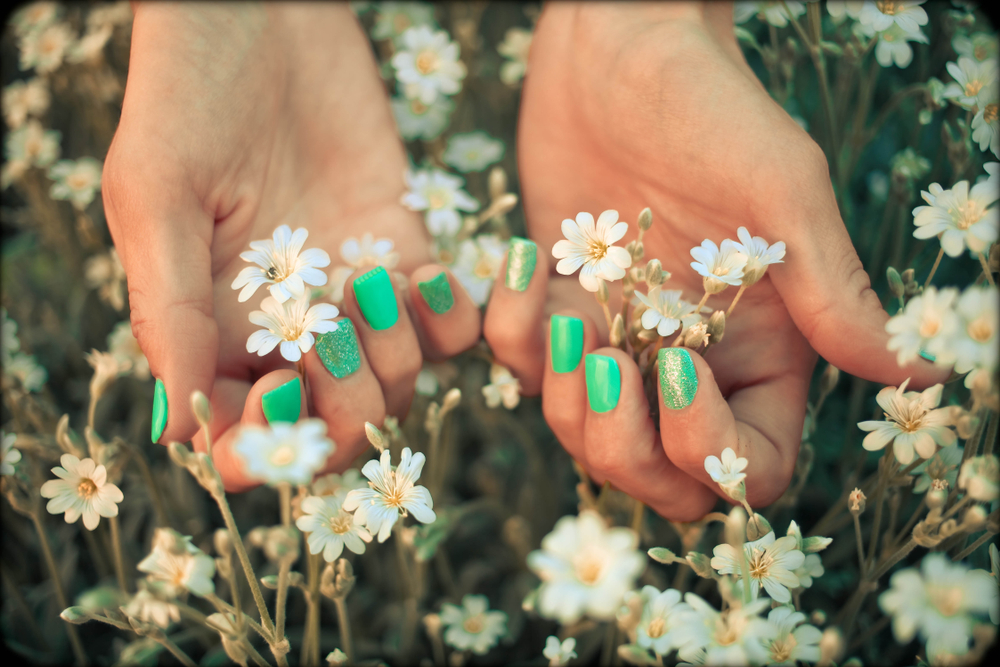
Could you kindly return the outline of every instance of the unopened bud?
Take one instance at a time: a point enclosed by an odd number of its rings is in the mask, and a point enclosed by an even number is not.
[[[898,271],[894,268],[889,266],[886,273],[890,292],[895,298],[900,298],[904,296],[905,292],[905,285]]]
[[[224,529],[219,529],[215,531],[214,538],[214,546],[216,551],[219,555],[227,558],[231,555],[233,547],[232,540],[228,530]]]
[[[65,414],[59,419],[56,430],[56,440],[60,447],[64,452],[78,457],[79,458],[84,458],[84,453],[73,439],[69,427],[69,415]]]
[[[746,534],[749,541],[755,541],[772,532],[772,528],[765,518],[755,511],[753,518],[747,522]]]
[[[915,273],[914,269],[910,268],[903,271],[900,275],[900,277],[905,287],[915,283]]]
[[[434,613],[429,613],[424,616],[423,623],[429,636],[437,636],[441,631],[443,624],[439,615]]]
[[[659,259],[652,259],[646,264],[645,271],[645,282],[651,287],[655,287],[663,284],[664,280],[662,265]]]
[[[380,452],[384,451],[386,444],[384,436],[378,428],[373,424],[369,422],[365,422],[365,430],[367,438],[374,448]]]
[[[456,387],[449,390],[444,396],[442,400],[442,404],[440,413],[443,417],[445,413],[449,412],[459,405],[462,395],[460,389]]]
[[[507,192],[507,176],[503,168],[499,166],[495,166],[490,172],[488,178],[488,189],[491,200],[495,200]]]
[[[339,667],[348,664],[348,655],[338,648],[327,655],[326,659],[329,667]]]
[[[90,620],[90,615],[84,607],[76,606],[70,606],[61,612],[60,616],[63,620],[72,624],[81,624]]]
[[[642,329],[636,334],[639,339],[647,343],[651,343],[655,341],[659,336],[655,329],[651,330]]]
[[[820,658],[817,664],[819,666],[829,666],[839,661],[844,649],[843,637],[839,629],[835,627],[830,627],[823,632],[819,642]]]
[[[614,318],[609,336],[609,342],[612,347],[616,347],[620,349],[624,349],[625,333],[624,321],[622,317],[621,313],[617,313]]]
[[[651,228],[653,221],[653,215],[650,208],[646,206],[640,213],[637,222],[638,228],[643,231],[647,231]]]
[[[975,432],[978,425],[978,418],[971,414],[967,413],[955,422],[956,430],[959,437],[963,439],[968,439],[972,437]]]
[[[191,407],[197,421],[204,428],[206,429],[212,418],[212,411],[210,403],[205,394],[200,391],[196,390],[190,396]]]
[[[596,298],[599,304],[606,305],[609,303],[609,292],[607,284],[603,279],[598,279],[598,289],[596,293]]]
[[[968,509],[963,516],[961,527],[965,531],[974,532],[980,530],[986,525],[988,515],[985,509],[981,506],[977,504]]]
[[[658,562],[668,565],[681,560],[671,550],[661,547],[656,547],[648,550],[647,553],[649,557]]]
[[[215,467],[211,457],[207,454],[203,452],[199,452],[194,455],[199,473],[197,476],[199,483],[214,496],[217,497],[224,493],[224,488],[221,477]]]
[[[709,317],[706,328],[710,341],[714,344],[721,342],[724,336],[726,323],[726,317],[725,312],[721,310],[717,310]]]
[[[828,364],[821,377],[819,385],[819,391],[821,396],[826,396],[835,388],[839,380],[840,371],[837,367],[831,364]]]
[[[512,193],[505,193],[493,201],[489,207],[489,218],[501,216],[511,211],[518,204],[518,196]]]
[[[354,586],[355,580],[351,563],[344,558],[340,558],[333,564],[335,572],[334,587],[337,597],[346,597],[350,592]]]
[[[859,515],[865,511],[866,501],[866,496],[859,488],[855,488],[849,495],[848,500],[849,511],[855,515]]]
[[[171,442],[168,447],[168,453],[172,461],[177,465],[181,467],[188,467],[192,460],[193,454],[187,447],[178,442]]]
[[[704,345],[708,338],[707,324],[704,322],[698,322],[687,329],[684,334],[683,345],[688,348],[692,349],[696,349]]]
[[[706,292],[712,295],[720,293],[728,287],[727,283],[722,281],[717,278],[710,276],[703,277],[703,287]]]
[[[810,623],[815,626],[821,626],[825,624],[827,620],[827,616],[825,612],[821,610],[815,610],[810,616]]]
[[[634,241],[630,252],[633,262],[637,262],[644,257],[644,246],[643,242],[636,240],[638,241]]]
[[[931,509],[939,509],[944,506],[947,499],[947,491],[943,489],[932,488],[927,493],[925,498],[927,506]]]
[[[710,564],[710,560],[706,555],[696,552],[689,552],[685,558],[696,575],[702,578],[712,579],[714,574]]]
[[[743,508],[739,506],[734,506],[730,512],[725,522],[725,534],[726,542],[736,549],[740,549],[743,544],[747,526],[747,515]]]

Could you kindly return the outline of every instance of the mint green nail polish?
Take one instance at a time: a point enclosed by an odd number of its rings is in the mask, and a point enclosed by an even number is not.
[[[611,357],[593,354],[588,354],[585,361],[587,394],[589,403],[592,410],[598,413],[604,413],[614,409],[618,402],[620,394],[620,372],[617,362]]]
[[[574,371],[578,366],[583,350],[583,322],[579,318],[556,315],[552,315],[550,323],[551,358],[553,371],[557,373],[566,373]]]
[[[296,422],[300,416],[301,406],[301,383],[300,378],[296,377],[262,395],[262,408],[268,423],[283,422]]]
[[[659,379],[664,402],[669,409],[681,409],[691,404],[694,399],[698,385],[697,373],[689,351],[683,348],[663,348],[658,351],[659,373]]]
[[[168,408],[167,397],[164,384],[161,379],[157,378],[155,382],[152,415],[151,439],[154,443],[158,441],[164,431],[168,417]]]
[[[424,282],[418,282],[417,286],[426,303],[435,313],[440,314],[446,313],[454,304],[454,297],[447,276],[445,272],[442,272],[433,278]]]
[[[534,242],[520,237],[512,237],[507,257],[507,267],[505,283],[508,288],[522,292],[526,290],[529,284],[536,266],[536,259],[537,247]]]
[[[935,355],[924,350],[919,350],[919,356],[931,362],[936,362],[936,357]]]
[[[377,267],[355,280],[353,284],[354,293],[363,315],[370,326],[375,330],[384,330],[393,326],[398,321],[398,307],[392,282],[384,267]]]
[[[357,371],[361,365],[361,360],[356,332],[352,321],[346,318],[338,321],[338,327],[335,331],[316,335],[316,350],[320,359],[335,378],[341,379]]]

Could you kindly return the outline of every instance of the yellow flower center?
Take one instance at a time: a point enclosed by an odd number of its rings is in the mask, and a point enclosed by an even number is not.
[[[440,64],[440,59],[437,53],[432,50],[428,49],[423,51],[417,56],[415,65],[417,69],[421,74],[428,75],[437,69]]]
[[[466,619],[463,623],[463,629],[470,634],[477,634],[483,631],[485,625],[481,614],[477,614]]]
[[[918,331],[919,335],[924,338],[930,338],[936,335],[940,331],[941,322],[939,318],[934,316],[925,316]]]
[[[931,585],[928,591],[931,602],[940,613],[945,616],[952,616],[959,612],[962,608],[963,598],[963,593],[961,589],[957,587],[940,587]]]
[[[920,430],[923,426],[923,417],[927,414],[927,410],[918,401],[913,401],[904,407],[902,413],[891,417],[886,417],[891,421],[896,422],[900,429],[907,433],[912,433]]]
[[[428,111],[429,107],[421,102],[420,100],[415,99],[410,102],[410,111],[416,115],[422,115]]]
[[[353,516],[345,512],[341,512],[335,517],[330,519],[330,524],[331,530],[336,534],[343,535],[351,531],[353,521]]]
[[[573,563],[576,576],[583,583],[587,585],[592,585],[601,579],[604,568],[604,560],[598,555],[589,550],[578,554]]]
[[[286,444],[279,447],[272,452],[268,459],[271,464],[277,467],[283,467],[288,465],[294,461],[296,457],[296,452],[294,447]]]
[[[979,317],[968,325],[967,329],[967,333],[971,339],[979,343],[984,343],[988,341],[992,338],[994,333],[992,324],[985,315]]]
[[[722,646],[727,646],[733,644],[740,638],[740,634],[737,628],[728,623],[728,617],[722,614],[716,622],[715,637],[716,643]]]
[[[405,514],[405,509],[403,506],[403,491],[399,482],[396,471],[391,471],[388,476],[386,488],[381,489],[385,505],[396,508]],[[369,482],[370,487],[375,488],[373,484]]]
[[[77,490],[77,494],[85,500],[89,500],[98,493],[98,488],[95,482],[89,478],[84,478],[78,483]]]
[[[890,16],[894,15],[903,8],[902,3],[895,0],[877,0],[876,5],[879,10],[884,14]]]
[[[26,138],[25,147],[25,152],[26,156],[31,157],[37,156],[41,151],[42,144],[40,139],[33,136]]]
[[[771,649],[772,663],[782,663],[790,660],[793,650],[797,646],[797,642],[792,634],[790,633],[783,638],[772,642]]]
[[[966,84],[965,88],[965,92],[966,96],[970,97],[974,97],[979,93],[983,86],[982,82],[978,80],[973,80]]]
[[[974,224],[979,221],[983,214],[979,209],[976,201],[972,200],[968,200],[964,206],[960,205],[950,211],[957,226],[960,230],[966,230]]]
[[[751,578],[759,580],[766,579],[769,575],[769,569],[773,563],[773,559],[769,552],[765,549],[754,548],[749,560],[749,570]]]
[[[83,174],[72,174],[67,179],[67,183],[72,189],[77,190],[83,189],[89,185],[90,181],[89,177]]]
[[[663,619],[659,617],[657,617],[650,622],[647,628],[647,634],[650,638],[655,639],[661,637],[665,631],[665,623]]]
[[[50,34],[43,37],[40,46],[40,54],[48,56],[59,50],[61,46],[60,42],[54,35]]]
[[[449,199],[439,190],[432,190],[427,196],[430,209],[439,209],[444,207]]]
[[[473,273],[476,277],[484,279],[489,278],[492,274],[492,266],[488,258],[485,254],[481,254],[473,269]]]
[[[1000,112],[998,112],[998,103],[993,103],[985,106],[984,111],[984,121],[989,124],[995,123],[1000,116]]]
[[[715,276],[723,276],[729,274],[729,268],[721,266],[717,266],[712,272]]]
[[[588,252],[594,260],[601,260],[606,256],[609,245],[600,240],[592,239],[588,241]]]

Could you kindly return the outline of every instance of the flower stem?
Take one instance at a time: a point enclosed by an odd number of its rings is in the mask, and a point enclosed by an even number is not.
[[[157,633],[150,637],[165,648],[180,662],[186,667],[198,667],[196,663],[181,649],[163,633]]]
[[[925,281],[924,286],[925,291],[930,284],[932,279],[936,272],[943,257],[944,253],[944,247],[940,248],[934,263]]]
[[[962,500],[957,503],[950,508],[946,513],[942,515],[941,520],[942,522],[946,520],[951,517],[967,505],[973,500],[969,495],[965,495]]]
[[[635,498],[631,522],[631,529],[636,532],[639,543],[641,543],[643,522],[645,506],[643,502]]]
[[[125,572],[124,561],[121,542],[119,520],[118,516],[109,517],[114,564],[119,587],[125,593],[129,593],[129,586]]]
[[[276,600],[275,641],[280,642],[284,637],[289,575],[293,559],[285,555],[281,560],[279,566],[278,584]],[[278,484],[280,509],[282,525],[288,528],[291,524],[291,485],[287,482]]]
[[[912,538],[899,549],[899,550],[878,567],[879,568],[866,579],[871,582],[876,582],[890,569],[909,554],[917,545],[917,542]]]
[[[987,280],[992,287],[997,287],[989,267],[986,259],[983,253],[979,251],[978,256],[979,260],[983,268],[983,271],[985,275]]]
[[[355,664],[349,615],[347,610],[345,597],[337,597],[334,600],[340,631],[341,642],[343,650],[347,657],[347,664]]]
[[[37,514],[33,511],[30,515],[34,524],[55,591],[60,606],[65,609],[69,606],[63,586],[59,576],[59,572],[53,554],[42,524]],[[87,665],[87,660],[85,652],[75,626],[67,622],[65,626],[77,664],[83,666]]]
[[[695,311],[696,314],[700,314],[702,309],[707,301],[710,295],[710,293],[706,290],[703,295],[703,296],[697,305]]]
[[[745,290],[748,285],[742,284],[726,312],[726,317],[727,321],[741,297]]]
[[[134,447],[130,444],[129,448],[132,456],[131,457],[136,463],[150,496],[157,522],[160,526],[167,527],[171,526],[159,488],[155,481],[152,472],[146,459],[140,448]]]
[[[983,533],[978,539],[955,556],[953,557],[952,561],[960,561],[967,557],[992,538],[994,534],[988,531]]]
[[[308,579],[306,600],[307,604],[307,612],[305,628],[305,637],[303,641],[300,664],[319,664],[319,641],[321,613],[319,586],[319,579],[320,555],[308,553],[307,558]]]
[[[865,569],[865,558],[864,553],[863,538],[858,514],[852,512],[854,522],[859,562],[859,572],[863,574]]]

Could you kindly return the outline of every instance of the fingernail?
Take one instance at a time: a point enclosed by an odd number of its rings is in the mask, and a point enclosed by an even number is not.
[[[585,363],[588,400],[592,410],[598,413],[605,413],[615,408],[618,402],[620,394],[620,371],[616,361],[610,357],[593,354],[587,354]]]
[[[566,373],[571,372],[577,368],[582,355],[583,347],[583,322],[579,318],[557,315],[552,315],[550,322],[550,336],[552,355],[552,370],[557,373]]]
[[[424,282],[418,282],[417,286],[426,303],[435,313],[440,314],[446,313],[453,306],[454,302],[453,294],[447,276],[445,272],[442,272],[433,278]]]
[[[936,356],[924,350],[919,350],[919,356],[931,362],[936,362]]]
[[[328,333],[316,334],[316,352],[325,366],[335,378],[340,379],[352,374],[360,368],[361,362],[358,342],[355,329],[351,320],[345,318],[338,321],[337,329]]]
[[[157,378],[155,382],[152,415],[151,440],[156,443],[162,435],[166,425],[168,417],[168,410],[167,397],[164,384],[161,379]]]
[[[697,390],[698,382],[696,370],[689,351],[683,348],[661,348],[658,353],[659,371],[659,379],[664,402],[669,409],[681,409],[691,404],[694,399]]]
[[[507,269],[505,283],[508,288],[522,292],[527,289],[536,266],[536,258],[537,246],[533,241],[514,236],[511,240],[507,258]]]
[[[354,292],[361,311],[369,325],[375,330],[384,330],[393,326],[398,321],[398,309],[395,292],[390,278],[384,267],[377,267],[355,280],[353,286]]]
[[[262,408],[268,423],[283,422],[296,422],[300,416],[301,404],[301,382],[298,376],[291,380],[267,392],[262,395]]]

